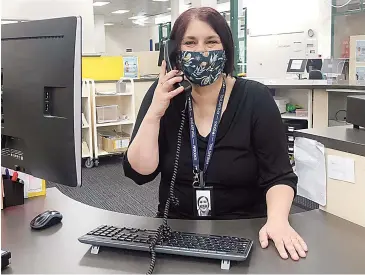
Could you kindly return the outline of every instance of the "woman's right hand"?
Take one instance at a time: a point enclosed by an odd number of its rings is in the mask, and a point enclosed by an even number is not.
[[[153,100],[152,101],[149,110],[150,115],[155,116],[158,120],[163,116],[170,103],[171,99],[179,94],[184,91],[184,88],[182,87],[175,89],[174,84],[181,82],[183,80],[182,76],[178,76],[179,72],[178,70],[173,70],[167,73],[166,72],[166,63],[164,60],[161,65],[161,70],[157,86],[154,92]]]

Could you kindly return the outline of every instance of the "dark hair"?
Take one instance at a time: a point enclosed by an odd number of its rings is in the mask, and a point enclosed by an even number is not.
[[[227,60],[223,71],[227,74],[232,74],[234,69],[234,44],[232,35],[231,30],[225,19],[219,12],[212,8],[208,7],[202,7],[200,8],[192,8],[187,10],[180,15],[175,22],[172,30],[170,35],[170,39],[175,41],[179,48],[180,47],[183,37],[186,31],[187,27],[191,20],[196,19],[205,22],[210,25],[213,29],[219,36],[223,45],[226,55]]]

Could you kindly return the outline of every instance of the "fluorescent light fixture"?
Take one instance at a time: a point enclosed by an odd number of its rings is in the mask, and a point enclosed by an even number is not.
[[[153,0],[151,1],[158,2],[168,2],[170,0]]]
[[[104,26],[110,26],[114,25],[114,23],[105,23]]]
[[[4,20],[6,21],[1,21],[1,24],[8,24],[17,23],[20,21],[8,20]]]
[[[145,26],[146,23],[148,23],[148,17],[144,14],[146,13],[141,13],[138,15],[134,16],[128,19],[132,19],[132,23],[137,25],[144,26]]]
[[[148,18],[144,15],[135,15],[137,16],[133,16],[128,19],[135,20],[145,20]]]
[[[98,2],[94,2],[93,5],[94,6],[98,6],[98,7],[106,5],[110,3],[109,1],[96,1]]]
[[[128,10],[115,10],[117,11],[113,11],[112,13],[117,14],[122,14],[127,13],[130,11]]]
[[[172,8],[168,8],[166,9],[170,11],[171,9]]]
[[[171,22],[171,15],[166,15],[164,16],[157,16],[155,19],[155,23],[156,25],[165,23],[170,22]]]
[[[145,24],[145,22],[143,21],[137,20],[133,20],[132,23],[137,25],[144,26]]]

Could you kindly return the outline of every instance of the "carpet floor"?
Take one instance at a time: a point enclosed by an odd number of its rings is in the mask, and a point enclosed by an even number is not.
[[[157,210],[158,200],[158,195],[159,177],[147,184],[140,186],[124,176],[121,157],[107,157],[100,159],[99,167],[87,168],[82,167],[82,186],[78,188],[64,186],[48,182],[46,187],[57,187],[63,193],[69,197],[85,204],[107,210],[123,213],[144,216],[155,216]]]
[[[48,182],[46,187],[56,187],[64,194],[73,199],[82,203],[99,208],[116,212],[142,216],[154,217],[157,211],[158,199],[158,188],[160,179],[159,176],[153,181],[142,186],[137,185],[132,181],[124,176],[121,157],[107,157],[100,159],[99,167],[87,168],[82,167],[82,187],[78,188],[70,187],[65,186]],[[304,212],[303,208],[293,205],[290,213]]]

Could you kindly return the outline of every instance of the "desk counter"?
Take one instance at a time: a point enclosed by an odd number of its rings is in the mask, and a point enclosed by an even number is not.
[[[275,79],[253,78],[247,78],[257,81],[266,85],[270,88],[279,88],[302,89],[309,89],[313,90],[322,89],[329,90],[329,91],[338,89],[353,90],[365,91],[365,82],[348,81],[344,81],[332,82],[325,80],[312,80],[304,79],[300,80],[280,79]]]
[[[47,196],[30,199],[26,201],[25,205],[2,210],[2,248],[12,252],[12,265],[1,273],[7,274],[14,273],[120,273],[146,273],[150,262],[150,253],[140,252],[124,251],[112,249],[102,249],[98,255],[91,254],[89,246],[78,242],[77,238],[94,228],[102,224],[107,224],[155,229],[162,223],[160,219],[135,216],[112,212],[95,208],[70,199],[61,193],[55,188],[47,189]],[[261,219],[226,221],[189,221],[173,220],[169,222],[174,230],[180,230],[203,233],[236,235],[251,238],[255,241],[250,257],[246,262],[234,263],[228,273],[361,273],[365,271],[365,228],[346,221],[337,217],[319,210],[295,214],[290,217],[292,226],[298,231],[308,244],[309,250],[307,257],[296,262],[290,260],[281,260],[272,244],[268,249],[260,249],[258,242],[258,232],[265,220]],[[219,261],[162,255],[158,255],[155,273],[211,273],[222,273]],[[60,211],[64,217],[62,223],[42,231],[30,231],[29,223],[38,213],[51,209]]]
[[[365,202],[364,198],[365,190],[365,129],[355,129],[351,126],[338,126],[334,127],[327,127],[323,128],[302,130],[294,132],[294,137],[302,137],[315,140],[323,144],[325,148],[325,161],[329,155],[352,160],[353,164],[353,168],[347,166],[347,169],[353,169],[354,177],[354,182],[349,182],[331,177],[326,172],[326,205],[320,208],[323,210],[350,221],[365,227]]]
[[[330,148],[336,150],[358,155],[365,157],[365,129],[356,129],[351,125],[349,126],[340,126],[320,128],[315,128],[297,131],[294,134],[295,137],[303,137],[316,140],[321,143],[327,148]]]

